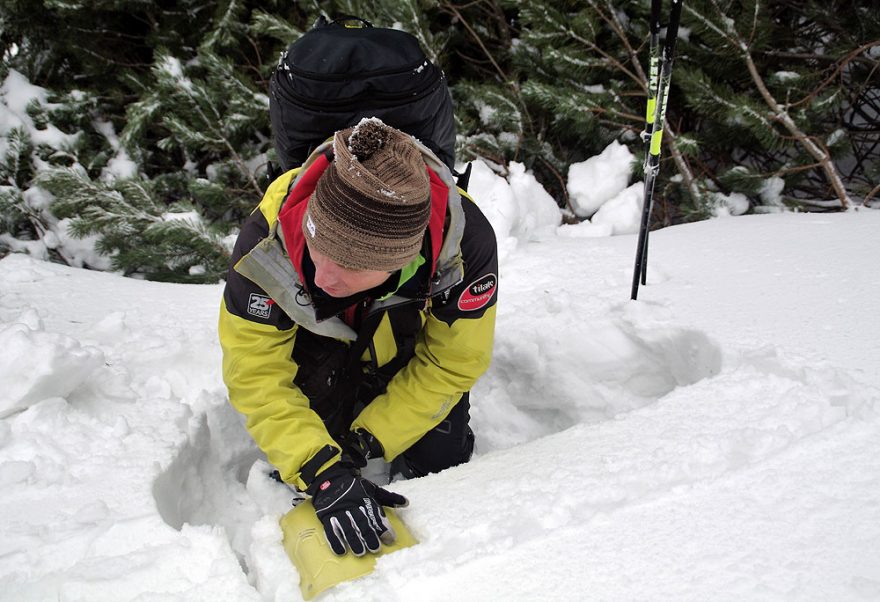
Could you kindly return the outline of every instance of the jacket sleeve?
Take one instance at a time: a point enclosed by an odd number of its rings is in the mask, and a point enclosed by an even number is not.
[[[223,356],[222,369],[231,404],[246,417],[246,428],[285,481],[304,489],[315,475],[339,458],[339,449],[327,432],[321,419],[310,407],[308,399],[293,382],[298,368],[291,355],[298,328],[259,287],[232,269],[229,273],[219,316],[219,335]],[[265,220],[258,212],[245,222],[233,253],[233,264],[265,235],[267,228]]]
[[[351,428],[365,428],[382,443],[388,462],[411,446],[430,430],[443,421],[464,393],[470,390],[477,380],[489,367],[493,347],[498,279],[497,245],[492,227],[473,202],[463,199],[466,221],[461,247],[464,270],[464,280],[440,300],[434,301],[416,343],[415,356],[389,383],[386,392],[371,402],[354,421]]]

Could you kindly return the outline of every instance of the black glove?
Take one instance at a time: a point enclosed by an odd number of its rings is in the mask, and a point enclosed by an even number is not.
[[[318,475],[308,489],[313,498],[313,503],[317,516],[323,525],[328,542],[335,553],[339,555],[345,554],[347,545],[356,556],[361,556],[368,550],[374,554],[380,550],[380,541],[386,544],[394,543],[395,535],[381,506],[403,507],[409,504],[404,496],[388,491],[361,477],[353,468],[337,463]]]
[[[348,433],[342,444],[343,450],[343,463],[347,462],[357,468],[362,468],[366,466],[369,459],[381,457],[384,455],[384,449],[381,443],[372,434],[365,430],[360,428]]]

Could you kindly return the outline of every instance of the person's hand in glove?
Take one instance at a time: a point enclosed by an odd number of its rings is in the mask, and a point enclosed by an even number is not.
[[[343,462],[348,462],[356,468],[363,468],[367,466],[368,460],[375,458],[381,458],[384,454],[384,450],[382,444],[370,433],[364,429],[358,429],[349,432],[342,444],[343,448]]]
[[[380,548],[380,542],[391,545],[396,539],[382,506],[403,507],[409,504],[404,496],[388,491],[361,477],[355,469],[337,463],[319,474],[308,489],[318,518],[324,527],[326,537],[335,554],[344,555],[347,547],[357,556],[362,556],[367,550],[375,554]]]

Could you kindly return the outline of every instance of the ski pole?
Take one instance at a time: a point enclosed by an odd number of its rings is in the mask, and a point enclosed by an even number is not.
[[[649,76],[648,81],[645,126],[642,136],[645,147],[645,151],[643,167],[643,173],[647,175],[651,140],[656,118],[656,100],[659,77],[660,54],[659,35],[661,27],[660,20],[660,13],[662,0],[652,0],[649,27]],[[644,233],[644,240],[638,247],[642,255],[641,284],[645,286],[646,282],[650,229],[647,221]],[[648,208],[643,204],[643,211],[642,220],[650,220],[652,208]]]
[[[646,119],[646,134],[650,123],[650,137],[646,136],[645,183],[641,221],[636,254],[632,285],[631,300],[637,300],[639,282],[645,283],[648,234],[652,208],[654,187],[659,168],[663,128],[676,40],[681,12],[682,0],[673,0],[663,51],[662,62],[659,72],[659,78],[656,83],[656,94],[651,108],[653,83],[649,81],[648,104],[648,115]],[[651,35],[659,35],[659,0],[652,0]]]

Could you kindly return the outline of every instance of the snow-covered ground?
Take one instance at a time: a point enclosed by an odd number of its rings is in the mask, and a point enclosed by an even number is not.
[[[507,189],[487,170],[477,170],[472,188],[500,234],[501,284],[494,362],[471,396],[478,451],[472,463],[436,475],[391,486],[412,500],[401,515],[422,543],[381,559],[373,575],[328,592],[326,600],[880,600],[880,312],[880,283],[873,254],[880,211],[825,215],[783,214],[719,219],[657,231],[651,238],[649,281],[636,303],[628,300],[635,236],[596,237],[598,224],[557,227],[558,218],[524,171],[514,166]],[[215,326],[222,287],[149,283],[13,255],[0,260],[0,578],[0,599],[13,601],[298,600],[297,576],[281,549],[278,519],[289,507],[291,491],[267,478],[268,469],[225,398]]]

